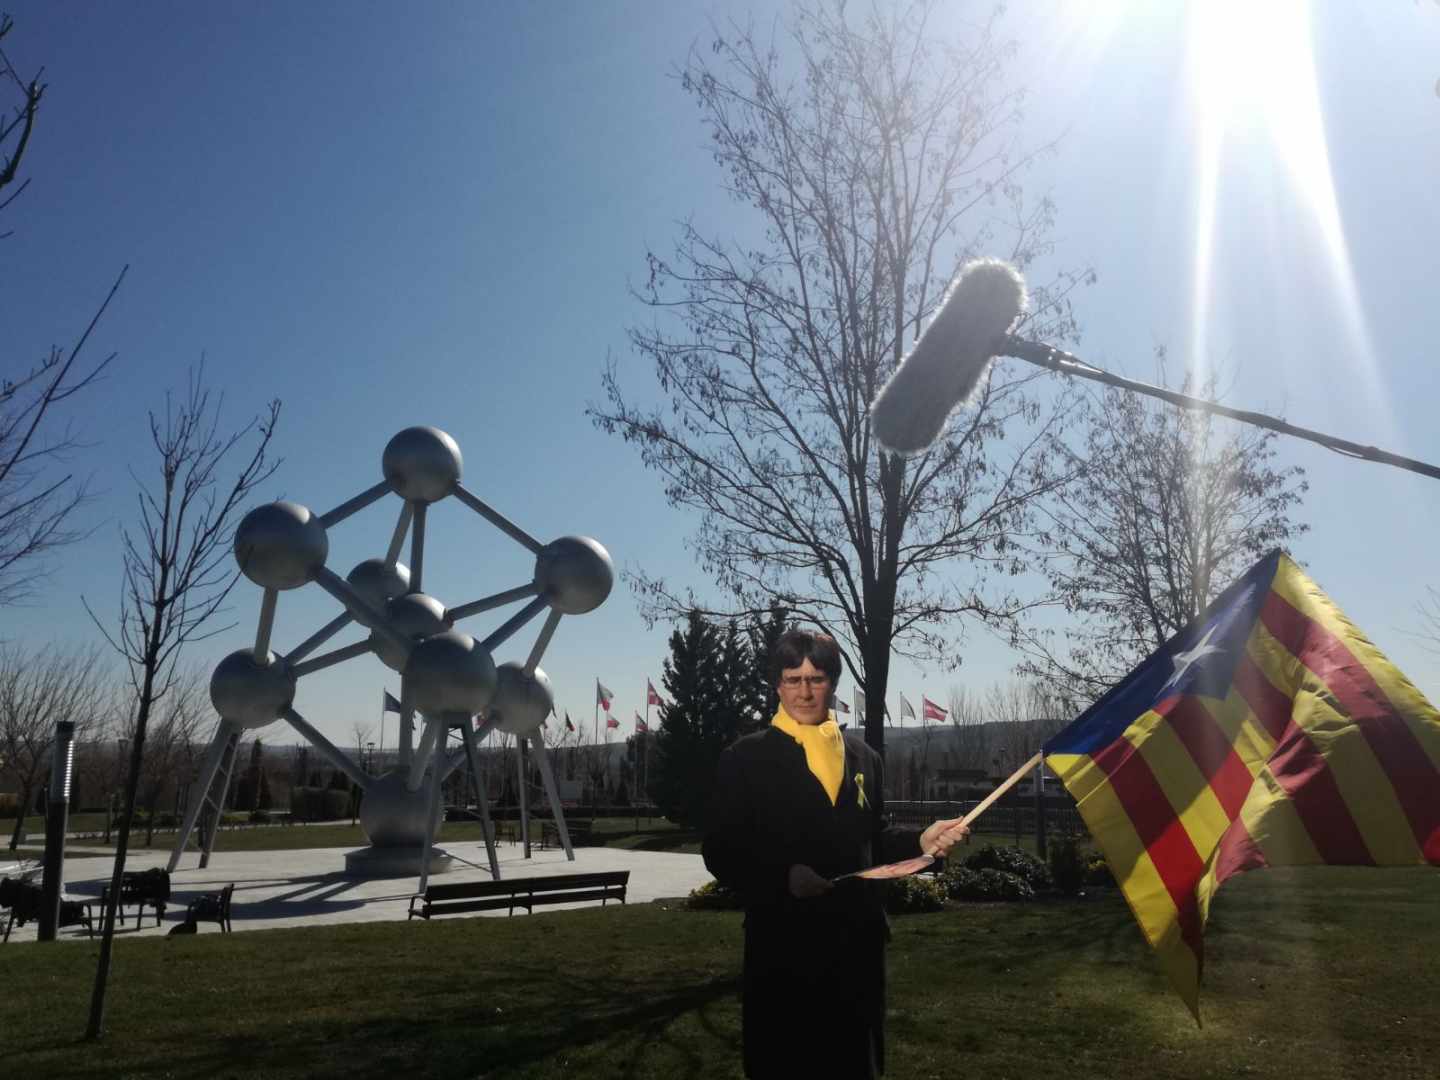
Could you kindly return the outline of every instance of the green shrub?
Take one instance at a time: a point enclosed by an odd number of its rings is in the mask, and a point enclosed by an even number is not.
[[[1020,901],[1032,899],[1036,892],[1025,879],[1013,873],[990,867],[978,870],[963,866],[948,868],[943,877],[945,893],[952,899],[963,901]]]
[[[913,875],[891,881],[886,898],[886,911],[892,915],[901,915],[939,911],[944,908],[945,890],[940,881],[930,876]]]
[[[1085,867],[1083,880],[1085,885],[1097,887],[1112,886],[1116,884],[1114,877],[1103,854],[1091,852]]]
[[[713,879],[691,891],[687,898],[686,906],[693,910],[716,910],[725,911],[742,909],[743,905],[740,895]]]
[[[1051,880],[1056,891],[1065,896],[1076,896],[1085,883],[1087,868],[1086,856],[1080,845],[1080,837],[1074,834],[1068,834],[1054,839],[1049,849],[1049,867]]]
[[[269,824],[271,821],[271,816],[266,810],[257,809],[248,814],[248,821],[252,824]]]
[[[1039,891],[1048,891],[1052,886],[1050,871],[1038,858],[1018,848],[988,844],[964,860],[964,866],[968,869],[977,871],[996,870],[1016,876],[1025,882],[1030,888],[1032,893]]]
[[[19,795],[14,793],[0,793],[0,818],[14,818],[19,816]]]

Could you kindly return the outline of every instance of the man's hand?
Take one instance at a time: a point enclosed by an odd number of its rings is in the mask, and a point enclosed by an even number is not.
[[[920,846],[923,853],[939,857],[945,856],[954,845],[963,840],[968,841],[970,829],[961,818],[937,820],[922,833],[920,839]]]
[[[789,870],[788,884],[791,895],[797,899],[807,899],[817,897],[829,891],[834,887],[832,883],[805,864],[793,864]]]

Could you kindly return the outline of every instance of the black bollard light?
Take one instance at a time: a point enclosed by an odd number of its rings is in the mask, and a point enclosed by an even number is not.
[[[63,888],[64,847],[67,828],[73,759],[74,723],[70,721],[57,721],[48,792],[42,884],[42,901],[38,924],[38,941],[55,941],[59,920],[61,895]]]

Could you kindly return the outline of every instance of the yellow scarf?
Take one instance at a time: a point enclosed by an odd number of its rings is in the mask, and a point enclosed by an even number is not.
[[[833,712],[819,725],[802,725],[790,716],[782,706],[772,720],[772,726],[791,736],[804,749],[808,768],[821,784],[832,804],[836,803],[841,784],[844,766],[844,741]]]

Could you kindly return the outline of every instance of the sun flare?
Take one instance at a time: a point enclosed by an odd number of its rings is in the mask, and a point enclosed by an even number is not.
[[[1199,368],[1210,363],[1209,327],[1214,317],[1217,227],[1222,177],[1242,142],[1273,158],[1288,181],[1287,196],[1296,200],[1316,233],[1347,330],[1348,343],[1371,368],[1371,352],[1335,190],[1311,45],[1310,10],[1307,0],[1268,0],[1262,4],[1240,0],[1207,0],[1190,8],[1187,30],[1198,169],[1191,305],[1191,358]],[[1272,273],[1294,273],[1296,252],[1288,243],[1271,252]]]

